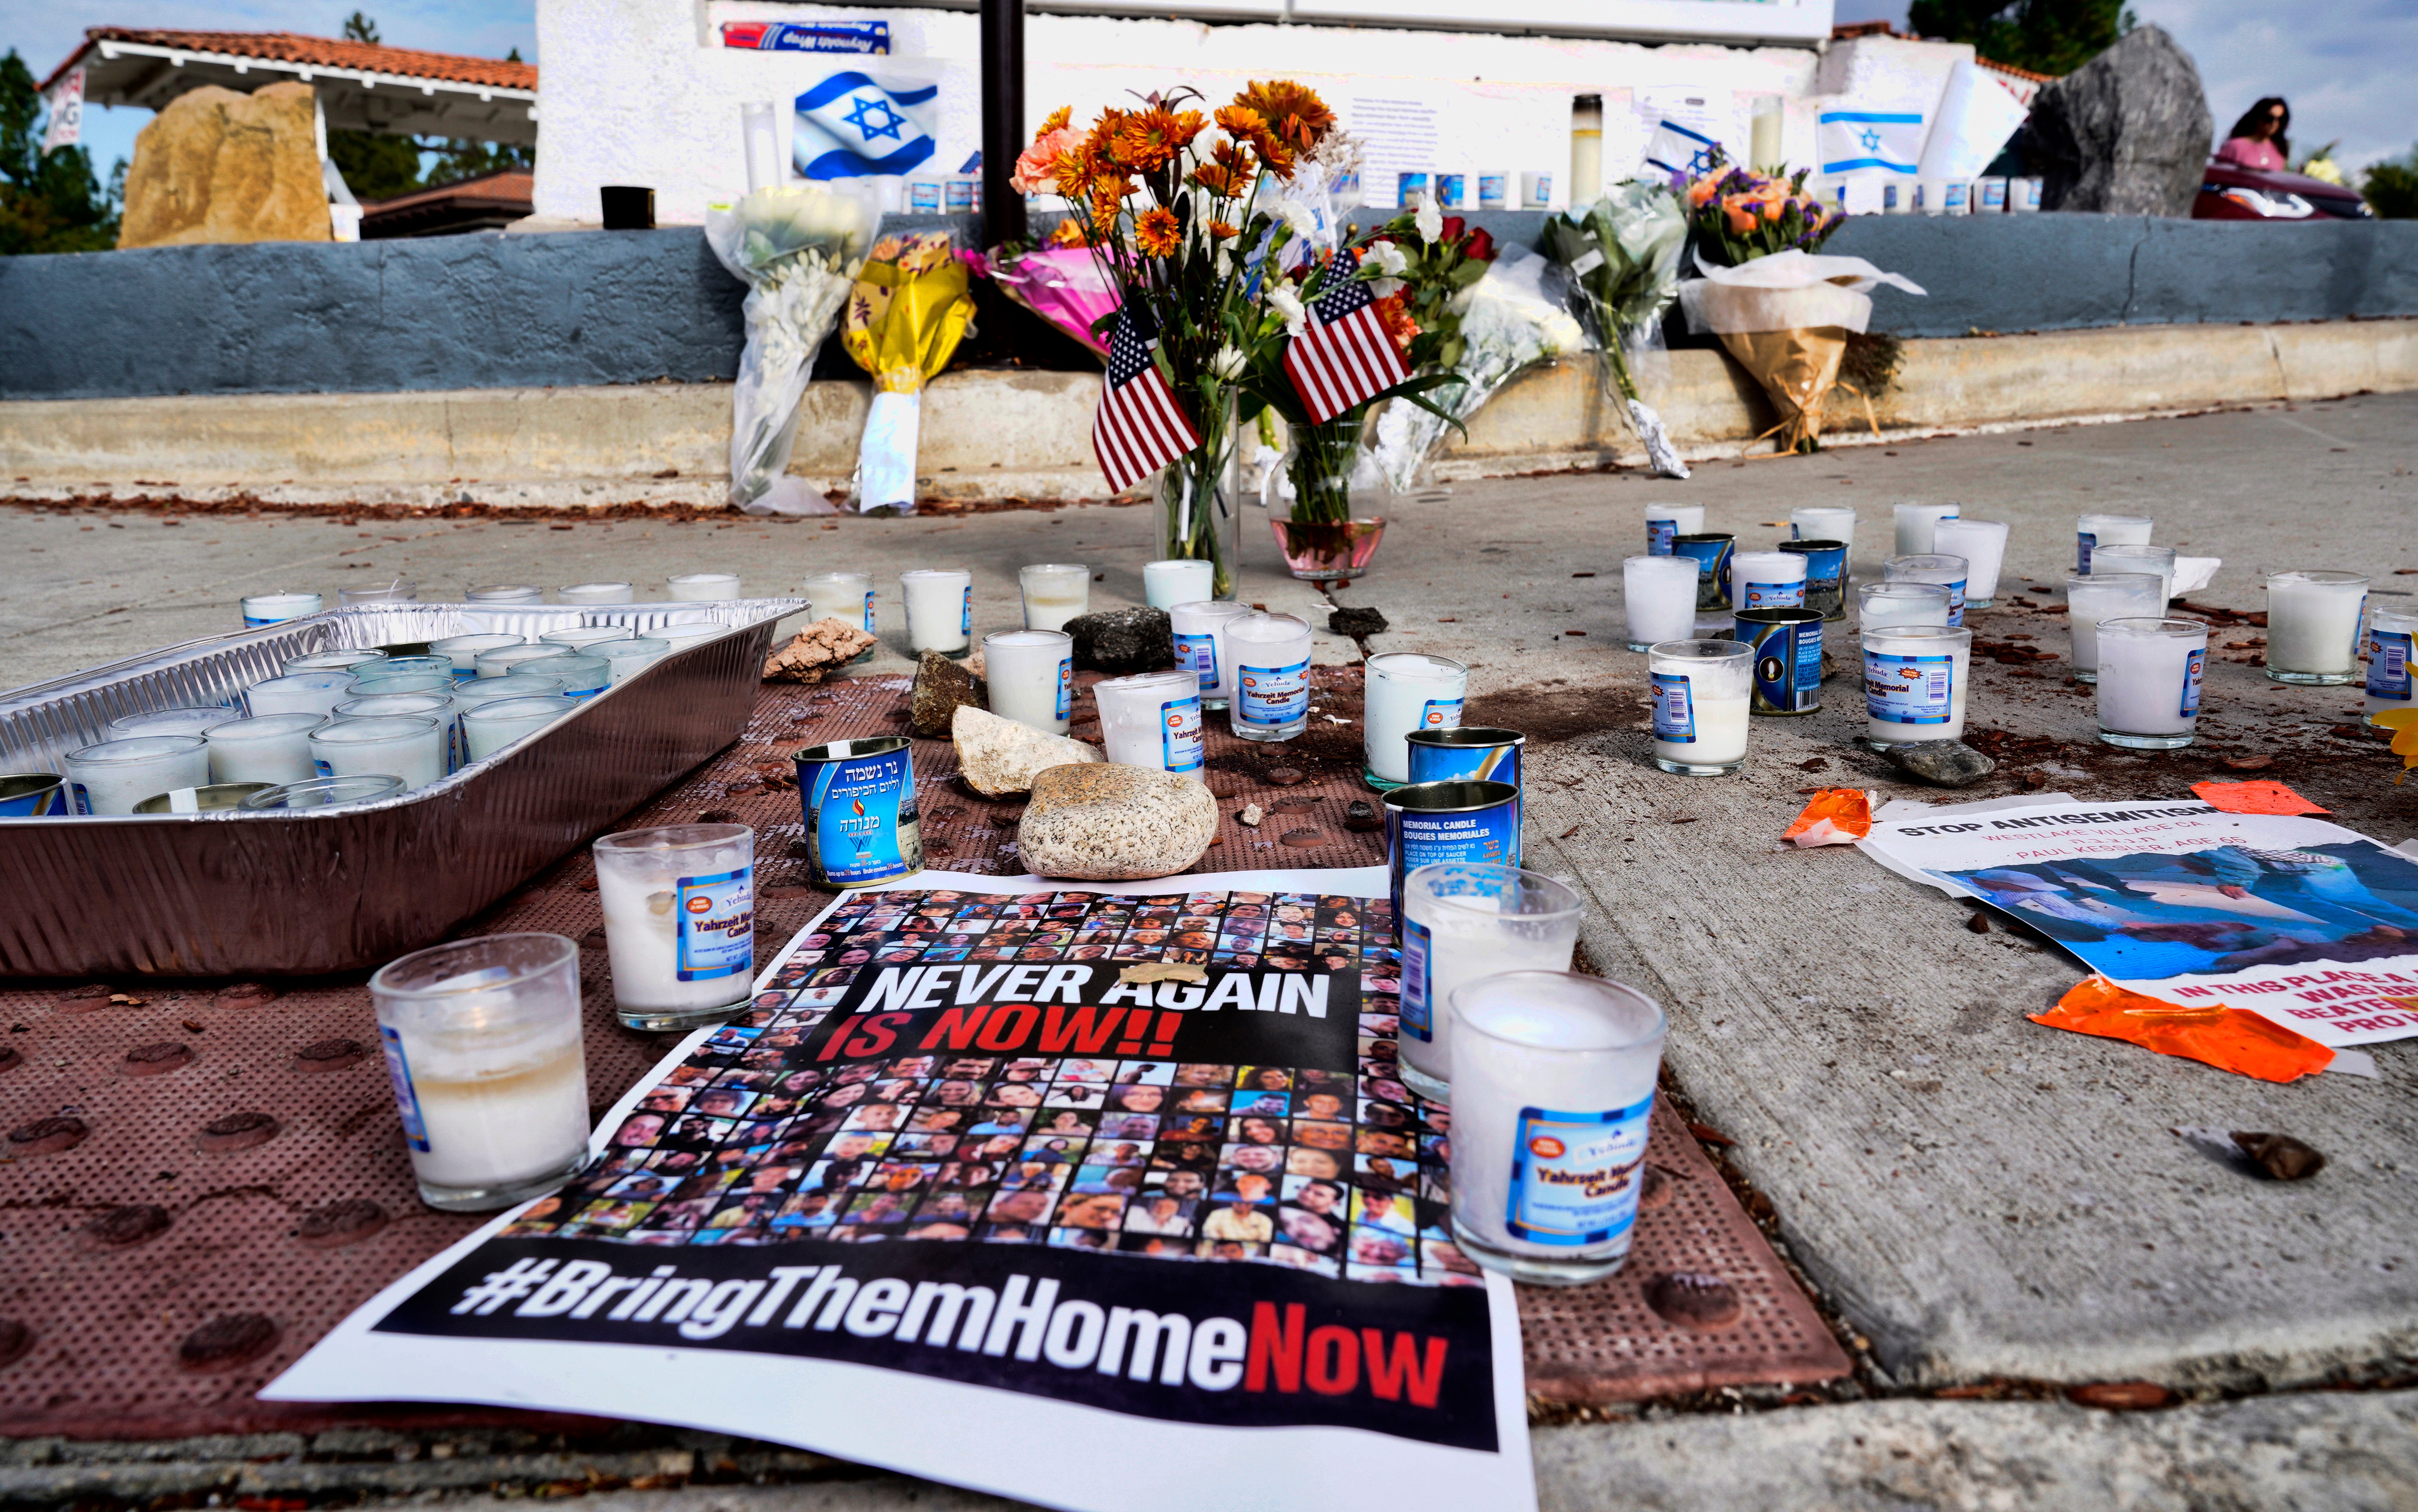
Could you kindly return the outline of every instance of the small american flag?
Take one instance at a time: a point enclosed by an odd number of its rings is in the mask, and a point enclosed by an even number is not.
[[[1093,435],[1095,455],[1112,491],[1124,490],[1178,456],[1201,445],[1200,435],[1182,411],[1171,389],[1151,360],[1157,336],[1147,316],[1128,302],[1120,309],[1110,341],[1106,385],[1096,412]]]
[[[1393,340],[1375,313],[1373,298],[1366,283],[1347,275],[1310,305],[1305,330],[1287,344],[1283,366],[1314,422],[1324,422],[1408,377],[1408,370]]]

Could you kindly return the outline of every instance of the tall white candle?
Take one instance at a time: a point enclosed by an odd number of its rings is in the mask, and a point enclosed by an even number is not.
[[[1171,610],[1175,605],[1208,601],[1214,597],[1214,564],[1208,560],[1171,558],[1146,563],[1143,570],[1146,604],[1151,607]]]
[[[278,591],[244,597],[240,601],[239,607],[245,628],[260,628],[319,613],[324,609],[324,596],[314,592]]]
[[[597,654],[590,649],[601,643],[634,637],[634,633],[629,627],[620,625],[582,625],[546,633],[539,636],[540,643],[562,646],[573,650]]]
[[[1074,693],[1072,637],[1063,632],[1012,631],[986,634],[983,643],[991,712],[1051,734],[1065,735],[1070,725]]]
[[[1807,574],[1806,559],[1800,554],[1773,551],[1738,552],[1733,556],[1731,576],[1731,607],[1737,610],[1803,607]]]
[[[2272,680],[2299,685],[2345,685],[2359,679],[2360,625],[2369,586],[2366,575],[2348,572],[2296,570],[2273,573],[2268,576],[2267,675]]]
[[[668,827],[605,835],[592,846],[617,1005],[624,1025],[652,1031],[682,1029],[726,1017],[747,1001],[753,978],[753,831],[744,825],[725,823]]]
[[[1902,625],[1865,628],[1862,638],[1867,701],[1867,741],[1877,746],[1961,740],[1965,726],[1972,633],[1965,627]]]
[[[1408,736],[1415,731],[1460,727],[1466,695],[1467,667],[1458,661],[1421,653],[1393,652],[1370,657],[1365,664],[1364,732],[1364,778],[1380,788],[1409,782]]]
[[[498,632],[448,637],[430,642],[431,653],[446,656],[451,664],[452,675],[458,682],[469,680],[479,676],[475,659],[482,653],[506,647],[528,644],[524,636]]]
[[[1667,556],[1672,554],[1674,538],[1678,535],[1702,533],[1704,527],[1704,506],[1692,504],[1648,504],[1644,507],[1647,556]]]
[[[306,653],[287,658],[282,668],[287,674],[322,670],[346,670],[388,659],[385,651],[375,649],[349,649]]]
[[[2132,749],[2171,749],[2192,744],[2200,709],[2209,626],[2204,621],[2145,617],[2104,619],[2098,627],[2100,666],[2096,691],[2100,739],[2106,743]]]
[[[1197,677],[1187,668],[1103,680],[1092,688],[1100,715],[1107,756],[1111,763],[1161,770],[1197,781],[1204,781],[1203,712]]]
[[[2380,606],[2370,611],[2365,639],[2368,660],[2364,687],[2364,711],[2369,717],[2383,711],[2418,707],[2418,697],[2413,697],[2413,654],[2418,649],[2418,611]]]
[[[2172,599],[2177,553],[2172,548],[2145,544],[2102,544],[2093,549],[2093,574],[2150,573],[2160,578],[2158,615],[2163,616]]]
[[[1793,507],[1790,512],[1791,539],[1808,541],[1836,541],[1848,546],[1848,563],[1852,565],[1857,512],[1853,507],[1821,506]]]
[[[477,677],[482,679],[500,678],[531,663],[571,655],[570,648],[541,643],[524,643],[503,646],[476,653],[473,662]]]
[[[1253,613],[1247,603],[1204,599],[1181,602],[1169,609],[1176,665],[1193,670],[1198,678],[1205,711],[1228,709],[1233,693],[1233,665],[1224,636],[1225,628],[1234,619]],[[1200,565],[1205,576],[1214,565],[1202,561]]]
[[[1623,563],[1623,592],[1628,650],[1643,652],[1660,641],[1692,638],[1696,613],[1698,568],[1693,558],[1670,555],[1647,555],[1626,557]]]
[[[209,728],[237,716],[238,711],[225,706],[210,706],[149,710],[119,717],[109,722],[107,738],[113,740],[150,736],[201,735]]]
[[[1945,586],[1950,591],[1950,624],[1956,627],[1963,624],[1971,563],[1965,557],[1944,553],[1892,557],[1884,563],[1885,581],[1928,583]]]
[[[545,728],[578,707],[576,701],[559,694],[482,700],[464,710],[460,716],[467,762],[482,760]]]
[[[2087,513],[2078,516],[2076,522],[2076,573],[2086,574],[2093,572],[2093,555],[2097,546],[2111,544],[2146,544],[2150,542],[2154,522],[2151,518],[2101,513]]]
[[[292,674],[251,684],[245,691],[244,701],[248,711],[254,715],[305,711],[325,717],[336,704],[360,695],[350,691],[354,677],[345,671]]]
[[[1092,572],[1085,564],[1050,563],[1027,565],[1019,569],[1019,585],[1022,594],[1024,629],[1061,630],[1068,620],[1088,612],[1088,593]]]
[[[1307,621],[1294,616],[1256,612],[1229,620],[1225,629],[1226,646],[1235,661],[1235,691],[1230,708],[1230,727],[1236,737],[1267,741],[1290,740],[1307,729],[1308,713],[1308,670],[1312,649],[1312,632]]]
[[[628,680],[671,652],[672,647],[669,640],[655,636],[644,636],[604,642],[595,647],[593,652],[607,662],[612,683],[617,685]]]
[[[324,721],[317,713],[282,713],[234,719],[213,725],[204,732],[208,748],[209,780],[213,783],[259,782],[284,784],[305,780],[316,775],[308,744],[308,733]]]
[[[1886,582],[1858,586],[1859,627],[1874,628],[1903,624],[1949,625],[1952,596],[1947,585],[1905,582]]]
[[[911,651],[916,655],[934,649],[951,657],[963,657],[971,649],[972,593],[970,571],[926,569],[902,573],[900,579]]]
[[[1664,771],[1684,775],[1719,775],[1736,771],[1742,766],[1748,741],[1753,648],[1736,641],[1689,639],[1660,643],[1649,649],[1649,674],[1654,703],[1652,749],[1656,764]]]
[[[741,597],[741,580],[737,574],[723,573],[701,573],[672,576],[667,581],[668,598],[675,602],[711,602],[735,600]]]
[[[1893,506],[1895,556],[1926,555],[1936,552],[1935,530],[1937,521],[1961,515],[1961,503],[1902,503]]]
[[[2154,573],[2101,572],[2067,577],[2066,586],[2073,664],[2077,680],[2087,683],[2095,681],[2099,664],[2096,627],[2103,619],[2157,617],[2164,613],[2163,583]]]
[[[1618,1270],[1629,1253],[1645,1174],[1645,1153],[1666,1023],[1659,1005],[1633,988],[1572,972],[1519,971],[1479,978],[1459,988],[1451,1007],[1456,1018],[1452,1095],[1452,1228],[1470,1258],[1524,1279],[1567,1284],[1596,1279]]]
[[[561,1183],[586,1162],[589,1124],[577,945],[560,935],[510,934],[454,941],[400,958],[374,974],[370,985],[390,1080],[422,1201],[443,1210],[480,1211],[504,1207]]]
[[[124,815],[133,813],[137,802],[176,789],[207,786],[210,777],[207,743],[202,736],[187,734],[112,740],[70,751],[61,760],[73,810],[84,815]]]
[[[1581,899],[1569,886],[1540,874],[1493,863],[1443,863],[1416,868],[1404,878],[1400,1061],[1410,1088],[1433,1101],[1449,1102],[1454,1022],[1449,1009],[1454,992],[1471,980],[1503,971],[1530,970],[1563,971],[1570,969],[1583,912]]]
[[[543,601],[543,588],[532,585],[487,585],[471,587],[466,589],[465,602],[475,603],[538,603]]]
[[[557,590],[557,602],[567,604],[618,604],[636,602],[635,587],[632,583],[616,581],[585,583],[563,587]]]
[[[437,719],[422,716],[385,716],[371,718],[331,720],[310,734],[312,757],[321,776],[388,774],[402,778],[407,790],[439,782],[447,775],[448,740]]]
[[[1967,608],[1990,607],[1996,601],[2010,528],[2006,523],[1960,518],[1936,522],[1935,539],[1937,554],[1962,557],[1968,563],[1964,603]]]

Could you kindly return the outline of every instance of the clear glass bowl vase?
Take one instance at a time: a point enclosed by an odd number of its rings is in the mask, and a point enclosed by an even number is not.
[[[1395,496],[1373,451],[1362,442],[1362,418],[1354,415],[1318,424],[1293,427],[1287,449],[1268,475],[1262,493],[1273,531],[1293,578],[1316,582],[1347,581],[1365,573],[1382,538],[1386,523],[1384,512]]]

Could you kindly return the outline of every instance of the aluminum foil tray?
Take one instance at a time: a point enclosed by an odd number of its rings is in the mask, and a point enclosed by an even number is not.
[[[0,818],[0,893],[13,901],[0,917],[0,977],[299,975],[366,969],[431,943],[731,743],[747,725],[776,620],[806,611],[803,598],[610,605],[363,604],[178,646],[0,695],[0,771],[59,771],[64,753],[103,739],[109,721],[136,711],[232,702],[245,685],[279,674],[287,657],[326,649],[406,645],[470,633],[537,634],[584,624],[626,624],[641,634],[675,623],[723,622],[737,633],[675,652],[531,739],[431,785],[379,802],[295,813]]]

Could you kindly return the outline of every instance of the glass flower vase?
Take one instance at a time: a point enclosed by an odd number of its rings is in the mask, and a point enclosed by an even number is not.
[[[1236,599],[1239,586],[1240,515],[1229,472],[1232,460],[1232,409],[1225,406],[1220,420],[1204,428],[1203,445],[1176,458],[1160,471],[1154,488],[1155,540],[1159,559],[1208,560],[1213,564],[1213,598],[1225,602]]]
[[[1354,415],[1322,423],[1293,427],[1287,450],[1268,476],[1263,494],[1273,531],[1293,578],[1316,582],[1342,581],[1362,575],[1378,547],[1386,523],[1383,511],[1395,496],[1374,452],[1361,442],[1362,418]]]

